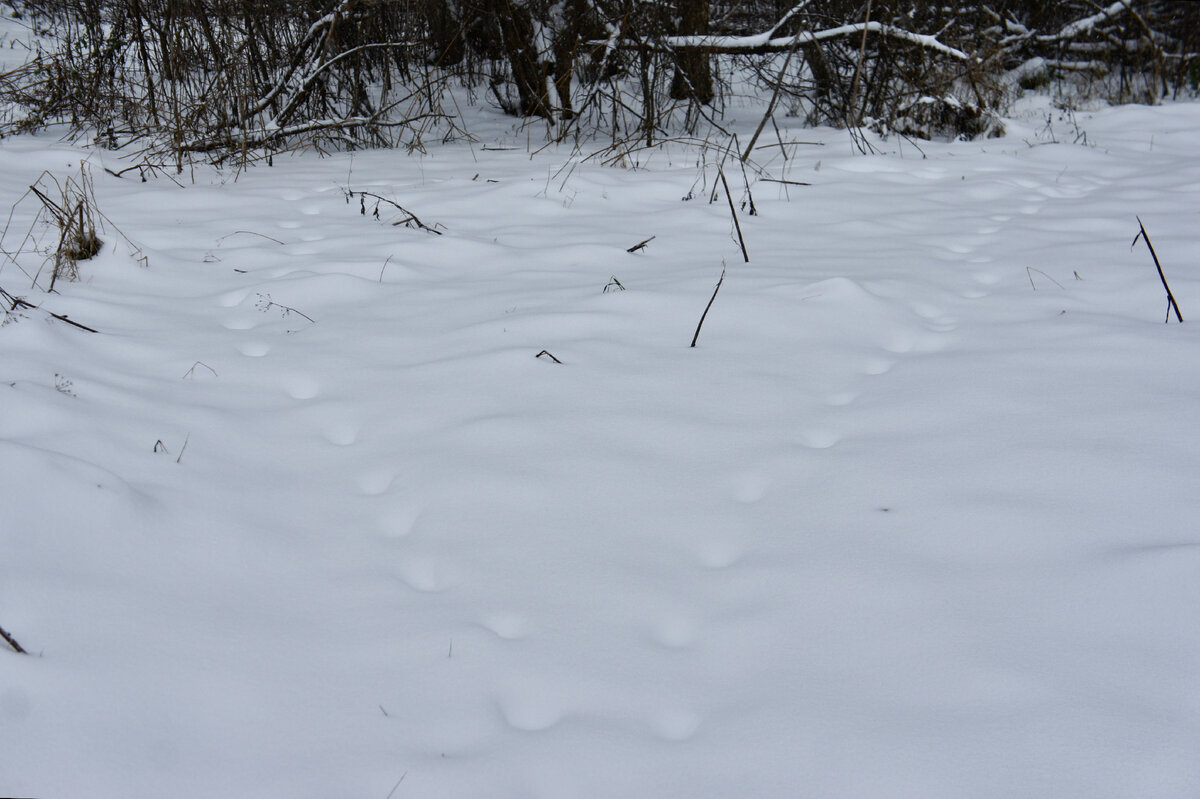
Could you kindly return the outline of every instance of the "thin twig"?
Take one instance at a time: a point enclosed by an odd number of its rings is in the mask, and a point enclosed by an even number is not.
[[[9,311],[15,311],[22,308],[32,309],[36,307],[23,299],[10,294],[0,287],[0,297],[6,302],[10,304]]]
[[[609,283],[604,286],[603,293],[608,293],[611,291],[623,291],[627,290],[624,286],[614,274],[610,279]]]
[[[726,272],[726,266],[723,261],[723,269],[717,284],[711,297],[700,319],[690,345],[691,348],[695,348],[701,328],[723,282]]]
[[[369,192],[347,189],[348,197],[352,198],[357,194],[360,199],[360,214],[366,215],[365,203],[364,198],[368,197],[376,200],[376,206],[373,213],[378,219],[378,209],[379,203],[387,203],[408,216],[407,218],[393,223],[393,227],[411,222],[419,228],[440,236],[443,232],[425,224],[412,212],[391,199]]]
[[[767,178],[759,178],[764,182],[771,182],[788,185],[805,186],[810,186],[813,184],[806,182],[794,181],[790,180]]]
[[[1168,323],[1172,308],[1180,324],[1184,321],[1177,303],[1167,281],[1162,267],[1140,217],[1136,217],[1139,223],[1140,231],[1131,244],[1131,248],[1135,245],[1139,237],[1144,240],[1151,254],[1167,296],[1168,302],[1166,321]]]
[[[215,240],[219,243],[232,236],[238,234],[246,234],[258,236],[269,240],[281,245],[285,245],[286,243],[267,235],[248,230],[237,230],[233,232],[220,237]]]
[[[754,150],[759,150],[778,147],[783,148],[794,145],[825,146],[825,142],[817,141],[803,141],[798,140],[794,141],[764,144],[756,146]]]
[[[88,332],[98,333],[100,331],[69,319],[66,315],[62,315],[47,311],[50,316],[73,326]]]
[[[743,164],[749,159],[757,141],[769,120],[774,122],[774,111],[784,83],[785,74],[802,39],[797,35],[788,51],[783,64],[776,78],[773,92],[766,111],[744,152],[740,157]]]
[[[7,631],[0,627],[0,635],[12,648],[15,652],[22,654],[28,654],[27,652]]]
[[[657,237],[652,235],[651,237],[642,241],[627,249],[627,253],[635,253],[643,249],[652,241]]]
[[[745,263],[749,263],[750,261],[732,198],[728,184],[724,174],[722,170],[717,170],[725,190],[729,206],[737,234],[739,243],[744,259]]]
[[[395,784],[385,799],[392,799],[392,796],[403,782],[407,775],[406,771],[401,777]],[[385,716],[387,715],[385,710]]]
[[[559,364],[563,364],[560,360],[547,350],[544,349],[535,356],[535,358],[541,358],[542,356],[546,356],[550,358],[554,363]]]
[[[15,311],[19,309],[32,309],[39,308],[44,311],[50,316],[78,328],[89,332],[98,333],[99,331],[95,329],[74,321],[70,319],[65,315],[56,314],[38,306],[34,305],[19,297],[17,297],[0,288],[0,298],[11,305],[8,311]]]
[[[1060,288],[1065,290],[1064,286],[1044,271],[1040,269],[1032,267],[1026,267],[1028,276],[1034,291],[1038,290],[1032,277],[1032,273],[1036,272],[1044,276]]]
[[[219,377],[218,373],[209,365],[200,361],[196,361],[182,377],[181,379],[186,379],[192,377],[197,366],[201,366],[207,369],[212,373],[214,377]]]
[[[745,162],[740,160],[739,164],[742,172],[748,200],[749,213],[752,217],[758,214],[757,209],[754,202],[750,183],[746,171]],[[734,138],[736,140],[736,134]]]
[[[290,313],[295,313],[309,321],[311,323],[315,324],[316,320],[304,313],[293,307],[274,302],[269,294],[263,294],[259,293],[259,301],[255,306],[264,312],[273,307],[280,309],[282,315],[286,317]]]

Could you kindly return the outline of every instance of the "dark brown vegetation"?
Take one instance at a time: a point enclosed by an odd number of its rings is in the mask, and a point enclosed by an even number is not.
[[[874,127],[911,136],[975,136],[988,134],[1016,85],[1120,102],[1156,102],[1165,97],[1197,92],[1200,79],[1200,3],[1158,0],[1094,0],[918,3],[889,0],[789,0],[636,2],[629,0],[4,0],[0,6],[42,33],[24,65],[0,77],[1,134],[61,125],[101,146],[139,150],[147,163],[262,158],[293,147],[397,146],[421,150],[428,141],[464,134],[460,108],[446,89],[465,86],[467,101],[492,103],[511,115],[543,121],[552,137],[599,135],[652,142],[672,132],[719,121],[732,93],[752,90],[777,97],[778,110],[816,124]]]

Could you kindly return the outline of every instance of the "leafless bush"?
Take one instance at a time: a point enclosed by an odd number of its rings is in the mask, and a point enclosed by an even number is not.
[[[420,150],[430,138],[461,135],[464,123],[444,91],[452,84],[466,89],[470,101],[492,103],[512,115],[542,120],[551,138],[604,136],[625,149],[634,140],[647,144],[703,126],[718,126],[736,77],[749,74],[788,111],[814,124],[874,127],[922,137],[988,134],[1018,79],[1027,89],[1050,85],[1121,101],[1149,102],[1200,89],[1200,4],[1159,0],[1093,0],[914,3],[895,0],[373,0],[52,0],[1,0],[46,33],[25,64],[0,78],[0,103],[9,110],[0,133],[62,124],[100,146],[141,149],[145,162],[181,166],[191,159],[248,161],[295,147],[401,146]]]
[[[46,290],[53,291],[58,281],[78,281],[80,262],[89,260],[99,253],[104,243],[99,234],[104,226],[125,241],[134,257],[145,263],[138,250],[98,208],[91,174],[86,164],[81,165],[78,173],[63,180],[48,172],[43,172],[18,201],[8,215],[8,222],[0,233],[0,253],[27,276],[35,286],[46,271],[50,275]],[[37,206],[31,222],[18,239],[11,227],[18,208],[27,202],[35,202]]]

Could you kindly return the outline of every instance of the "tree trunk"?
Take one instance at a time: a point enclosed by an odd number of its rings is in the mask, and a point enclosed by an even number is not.
[[[456,17],[453,10],[445,0],[425,0],[424,5],[425,15],[428,28],[428,40],[430,48],[428,59],[432,65],[446,67],[458,65],[464,60],[466,53],[463,25]]]
[[[709,57],[706,53],[696,50],[690,49],[676,55],[676,70],[671,84],[670,95],[673,99],[692,100],[706,104],[711,103],[714,97],[713,80]],[[710,5],[709,0],[678,0],[677,6],[680,16],[678,35],[688,36],[708,33]]]
[[[541,116],[548,119],[552,117],[549,109],[547,83],[548,72],[540,62],[534,40],[533,19],[528,9],[510,0],[490,0],[489,5],[499,28],[504,54],[509,63],[519,96],[519,114],[523,116]]]

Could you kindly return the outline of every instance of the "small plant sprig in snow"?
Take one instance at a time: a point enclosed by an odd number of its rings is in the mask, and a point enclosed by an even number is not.
[[[72,389],[73,382],[57,372],[55,375],[55,390],[60,393],[72,397],[77,397],[77,396]]]
[[[315,324],[316,320],[293,307],[277,303],[272,300],[270,294],[258,293],[258,301],[255,307],[264,313],[269,311],[274,308],[279,310],[281,318],[287,318],[290,314],[294,313],[302,317],[311,323]]]

